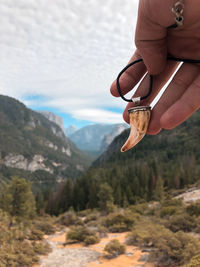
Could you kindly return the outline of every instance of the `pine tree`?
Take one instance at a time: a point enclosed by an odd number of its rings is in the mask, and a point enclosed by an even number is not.
[[[31,190],[30,183],[28,182],[24,179],[17,177],[13,177],[9,184],[6,187],[6,192],[7,196],[5,197],[4,202],[8,201],[7,202],[7,205],[2,207],[5,211],[9,211],[10,215],[15,216],[18,220],[31,219],[35,216],[36,209],[34,196]]]
[[[100,185],[100,189],[98,194],[99,200],[99,206],[101,211],[108,211],[109,206],[113,204],[113,191],[111,187],[110,187],[108,183],[104,183]]]
[[[122,205],[122,195],[121,188],[120,184],[118,184],[116,189],[114,193],[114,197],[115,203],[116,204],[120,206]]]

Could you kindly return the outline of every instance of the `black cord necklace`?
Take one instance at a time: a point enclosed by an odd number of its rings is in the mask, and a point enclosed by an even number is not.
[[[142,58],[132,62],[125,67],[118,75],[116,82],[118,92],[122,99],[127,102],[132,102],[136,105],[128,110],[129,114],[130,124],[131,128],[129,136],[127,140],[121,149],[121,152],[124,152],[135,146],[145,135],[147,131],[150,119],[151,113],[151,106],[141,106],[140,101],[145,99],[149,97],[152,91],[153,83],[153,77],[154,76],[150,75],[149,89],[146,95],[129,99],[123,96],[121,89],[119,80],[122,74],[130,67],[144,60]],[[172,11],[175,16],[175,24],[171,25],[168,29],[172,28],[176,28],[179,26],[183,26],[183,21],[184,1],[180,0],[173,5]],[[168,56],[167,59],[174,61],[188,63],[200,63],[200,60],[186,59],[179,58]]]
[[[128,99],[125,97],[123,95],[121,91],[120,82],[119,80],[121,76],[127,69],[136,64],[143,61],[143,59],[139,59],[137,60],[136,60],[127,65],[118,75],[117,78],[116,83],[118,91],[119,94],[122,99],[127,102],[133,102],[133,99]],[[179,62],[190,63],[196,63],[196,64],[200,63],[200,60],[189,59],[175,58],[177,57],[168,56],[167,59],[170,60]],[[150,77],[149,87],[148,91],[146,95],[140,97],[140,101],[146,99],[151,94],[153,85],[153,77],[151,74]]]
[[[150,96],[151,92],[152,92],[153,82],[153,77],[151,74],[150,77],[149,88],[147,94],[143,96],[133,98],[129,99],[123,96],[120,85],[120,81],[119,81],[121,76],[127,69],[135,64],[136,64],[143,61],[142,59],[139,59],[132,62],[125,67],[118,75],[116,82],[117,87],[119,94],[124,101],[128,102],[132,102],[136,105],[128,110],[129,114],[130,123],[131,129],[130,134],[127,140],[121,149],[121,152],[124,152],[135,146],[145,135],[147,131],[149,122],[150,121],[151,111],[151,107],[149,106],[142,106],[140,105],[140,101],[145,99]],[[200,60],[187,59],[177,58],[170,56],[168,56],[167,59],[179,62],[190,63],[200,63]]]

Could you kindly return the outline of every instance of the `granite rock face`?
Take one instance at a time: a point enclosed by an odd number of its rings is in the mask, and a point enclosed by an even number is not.
[[[62,130],[64,132],[65,132],[63,124],[63,119],[59,116],[58,116],[55,114],[49,111],[41,111],[39,112],[49,120],[53,122],[59,126]]]
[[[41,155],[34,155],[34,157],[30,160],[29,160],[22,155],[18,154],[19,155],[15,155],[11,153],[7,155],[2,161],[3,164],[8,167],[21,169],[32,172],[39,170],[43,170],[49,172],[49,173],[53,173],[53,170],[45,165],[45,158]]]

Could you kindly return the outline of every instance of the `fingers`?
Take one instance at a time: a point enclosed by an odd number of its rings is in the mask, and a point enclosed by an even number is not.
[[[171,76],[175,70],[178,64],[176,62],[172,61],[168,61],[165,69],[161,74],[154,76],[153,81],[153,85],[152,92],[148,98],[140,102],[142,103],[139,104],[144,105],[150,105],[150,104],[154,99],[157,95],[160,90],[168,80]],[[133,97],[135,97],[142,96],[146,94],[149,88],[149,75],[146,75],[139,86]],[[129,102],[125,109],[123,115],[124,120],[128,123],[129,123],[129,118],[128,109],[134,106],[134,103],[131,102],[130,104]]]
[[[147,68],[148,72],[154,75],[161,73],[164,69],[166,64],[167,52],[167,28],[173,24],[174,24],[174,16],[171,10],[174,4],[174,0],[163,1],[157,0],[140,0],[138,12],[138,17],[136,31],[135,40],[136,46],[139,52],[142,57]]]
[[[134,88],[134,86],[138,83],[145,73],[146,72],[146,68],[142,61],[129,68],[124,72],[120,78],[120,85],[123,96],[124,95]],[[110,90],[111,94],[116,97],[119,97],[119,95],[116,84],[116,79],[112,84]],[[132,62],[137,59],[141,58],[140,54],[139,56],[137,49],[136,51],[129,61],[129,63]]]
[[[186,64],[185,62],[177,72],[171,82],[168,86],[156,105],[155,106],[152,111],[150,124],[147,133],[150,134],[156,134],[163,128],[168,129],[173,126],[173,121],[176,125],[178,119],[179,122],[179,112],[170,111],[170,107],[174,105],[184,94],[188,88],[197,76],[199,73],[199,68],[197,65],[191,64]],[[181,109],[185,110],[185,104]]]
[[[141,0],[139,5],[138,14],[138,18],[136,30],[135,40],[136,46],[143,59],[149,73],[153,75],[157,74],[163,71],[166,64],[167,52],[166,31],[166,27],[159,25],[157,21],[152,18],[151,6],[150,1]],[[158,12],[157,16],[160,14]]]
[[[197,76],[190,85],[180,98],[163,114],[160,120],[161,126],[163,128],[167,129],[171,129],[175,127],[180,124],[192,115],[200,106],[200,78],[199,71],[198,69],[198,74]]]

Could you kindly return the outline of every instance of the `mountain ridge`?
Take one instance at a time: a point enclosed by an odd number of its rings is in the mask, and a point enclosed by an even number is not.
[[[38,172],[42,172],[44,177],[49,177],[53,185],[58,181],[64,180],[67,178],[72,178],[79,174],[88,167],[90,163],[90,159],[82,152],[66,137],[64,133],[58,125],[50,121],[42,115],[29,109],[21,102],[11,97],[0,95],[0,166],[0,175],[2,179],[6,179],[15,173],[14,170],[18,170],[16,172],[26,176],[35,184],[34,176],[37,171],[38,184],[40,180]],[[44,179],[43,182],[45,184]]]

